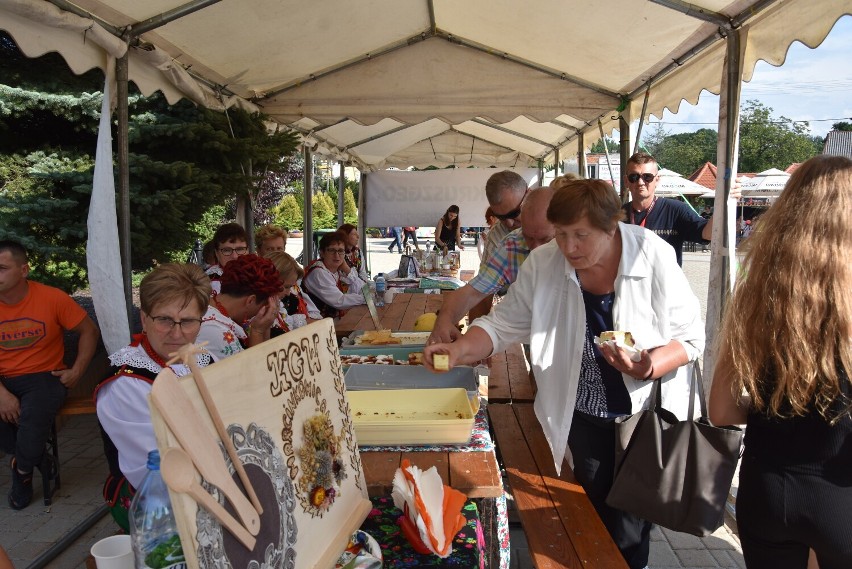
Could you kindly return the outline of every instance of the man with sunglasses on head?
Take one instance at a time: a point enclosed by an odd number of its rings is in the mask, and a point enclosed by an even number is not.
[[[623,206],[627,223],[638,225],[654,232],[674,248],[678,264],[682,266],[682,251],[684,241],[702,242],[711,240],[713,220],[702,218],[687,205],[679,200],[662,198],[655,195],[656,188],[659,181],[658,164],[652,156],[643,152],[637,152],[628,159],[625,170],[625,182],[633,200]],[[736,184],[731,197],[738,197],[740,185]]]

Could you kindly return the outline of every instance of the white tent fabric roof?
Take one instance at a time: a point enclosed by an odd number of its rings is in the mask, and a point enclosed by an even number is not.
[[[703,89],[718,93],[725,50],[722,20],[748,30],[743,69],[748,80],[758,59],[781,64],[792,41],[818,46],[839,17],[852,12],[852,0],[697,0],[688,5],[677,0],[541,0],[533,7],[515,0],[385,0],[305,2],[301,0],[198,0],[184,6],[183,0],[54,0],[64,11],[43,0],[0,0],[0,27],[10,33],[28,57],[57,50],[76,73],[107,65],[107,54],[120,57],[125,46],[111,34],[177,9],[186,15],[145,32],[130,50],[130,79],[147,95],[159,89],[172,103],[182,96],[215,109],[236,104],[268,114],[274,121],[298,130],[317,152],[372,170],[393,166],[527,166],[576,153],[578,130],[584,133],[586,146],[597,140],[599,118],[607,132],[617,126],[619,112],[629,121],[639,117],[646,84],[652,78],[647,112],[660,116],[664,107],[676,111],[683,99],[694,103]],[[681,12],[681,5],[723,15],[715,24]]]

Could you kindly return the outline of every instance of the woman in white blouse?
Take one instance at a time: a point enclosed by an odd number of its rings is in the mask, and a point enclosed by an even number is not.
[[[360,290],[365,283],[359,276],[356,269],[348,265],[345,260],[347,239],[344,234],[337,232],[324,235],[319,243],[320,257],[307,267],[302,283],[302,288],[315,303],[323,317],[335,318],[343,315],[345,310],[354,306],[363,305],[366,301]]]
[[[704,330],[698,302],[675,258],[674,249],[653,233],[641,227],[623,224],[620,200],[611,185],[599,180],[574,180],[556,190],[546,215],[555,228],[555,240],[532,251],[503,301],[489,315],[476,320],[466,334],[454,343],[427,346],[424,361],[432,370],[434,353],[448,354],[450,366],[475,362],[516,342],[530,343],[532,365],[538,388],[534,408],[550,446],[557,471],[570,450],[574,472],[631,569],[641,569],[648,564],[650,523],[604,503],[612,483],[615,438],[614,418],[635,413],[647,405],[654,379],[662,382],[663,406],[683,417],[689,398],[688,362],[698,358],[704,346]],[[608,330],[630,331],[636,343],[635,362],[622,347],[597,346],[593,338]]]

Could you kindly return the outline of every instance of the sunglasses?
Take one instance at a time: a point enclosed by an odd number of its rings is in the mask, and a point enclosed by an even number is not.
[[[524,200],[529,190],[528,188],[524,194],[524,195],[516,208],[504,214],[493,214],[497,219],[502,220],[516,219],[520,215],[521,211],[521,207]]]
[[[649,184],[654,181],[658,174],[645,173],[641,174],[636,173],[632,173],[627,175],[628,182],[633,183],[637,183],[640,178],[647,184]]]

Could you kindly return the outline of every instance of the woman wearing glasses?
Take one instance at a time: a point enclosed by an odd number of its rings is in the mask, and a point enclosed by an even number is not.
[[[663,406],[680,417],[686,416],[689,396],[689,369],[685,365],[699,357],[705,342],[699,304],[669,245],[651,232],[623,223],[620,198],[605,181],[583,179],[566,182],[554,191],[546,213],[555,230],[555,240],[534,249],[520,267],[519,274],[504,298],[488,315],[476,319],[465,335],[453,342],[430,345],[424,351],[424,365],[434,370],[434,353],[447,354],[450,366],[476,362],[514,343],[530,343],[531,362],[538,388],[534,409],[549,444],[558,470],[567,456],[573,457],[573,471],[631,569],[642,569],[648,565],[651,523],[610,507],[604,502],[612,484],[615,454],[615,418],[638,412],[647,406],[655,379],[661,382]],[[620,347],[598,346],[594,339],[610,329],[632,333],[637,353],[630,354]]]
[[[306,270],[302,283],[302,288],[314,302],[323,317],[330,317],[334,318],[342,316],[345,310],[354,306],[362,305],[366,302],[361,290],[365,282],[359,277],[356,269],[348,265],[345,260],[347,239],[344,234],[337,232],[325,234],[319,242],[320,258],[312,262]]]
[[[462,251],[464,248],[461,243],[460,227],[459,222],[459,207],[454,204],[449,207],[438,223],[435,230],[435,244],[438,249],[446,248],[449,251],[454,251],[457,245]]]
[[[220,287],[220,282],[224,267],[231,261],[248,252],[248,237],[243,227],[236,223],[228,223],[219,227],[215,233],[212,240],[216,263],[207,268],[206,273],[210,278],[214,294],[218,294]]]
[[[147,400],[154,379],[166,364],[170,354],[186,344],[195,343],[210,294],[210,281],[200,268],[193,264],[163,264],[154,269],[141,281],[140,292],[142,334],[134,336],[132,344],[109,356],[113,374],[100,383],[95,391],[96,409],[101,428],[110,473],[104,486],[104,496],[116,521],[123,529],[128,530],[127,510],[132,496],[145,475],[148,451],[157,448]],[[186,366],[177,364],[170,367],[179,377],[190,372]],[[207,366],[212,360],[208,354],[198,354],[197,359],[200,366]]]

